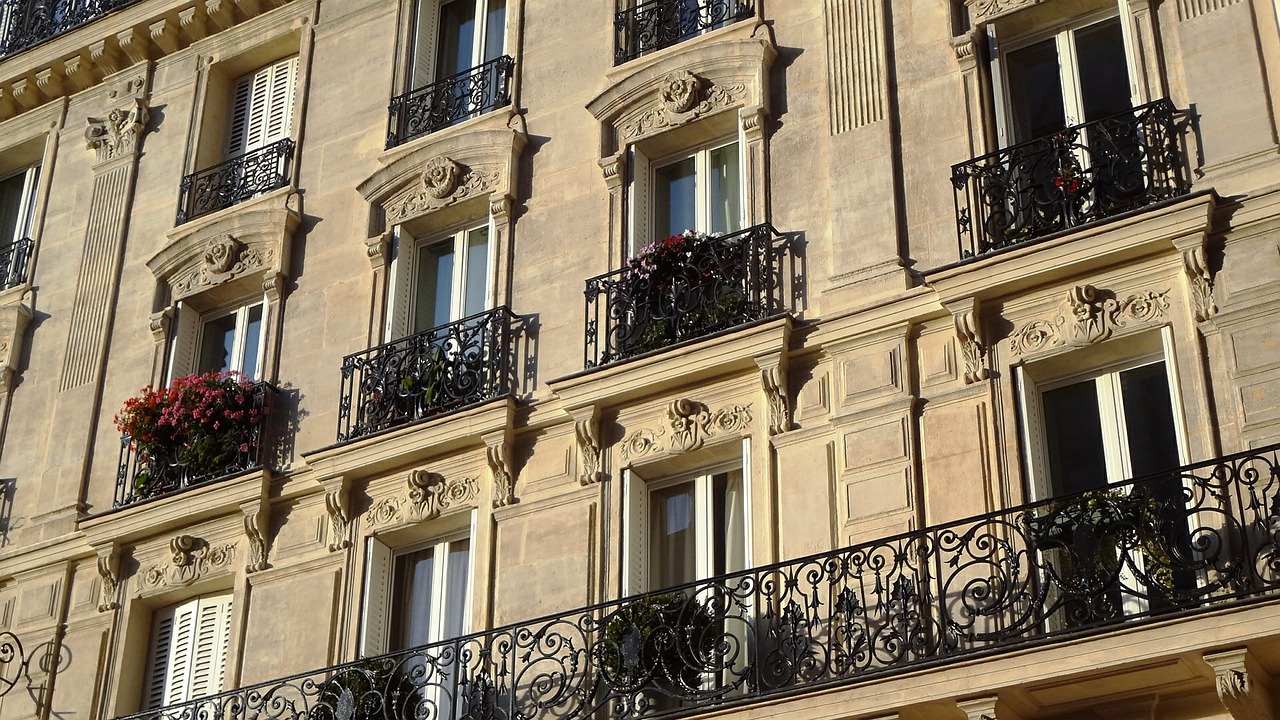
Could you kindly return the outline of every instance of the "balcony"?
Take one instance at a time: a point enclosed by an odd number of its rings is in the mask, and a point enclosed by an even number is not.
[[[0,0],[0,60],[6,59],[23,51],[96,20],[133,3],[138,0]]]
[[[1160,100],[1120,114],[1065,129],[1053,135],[1022,143],[958,164],[952,168],[960,260],[970,259],[1028,243],[1049,235],[1140,209],[1187,193],[1191,186],[1184,169],[1185,145],[1179,113],[1168,100]]]
[[[181,191],[176,224],[181,225],[198,217],[216,212],[260,195],[289,185],[291,161],[295,147],[294,141],[286,138],[184,177],[181,182]]]
[[[386,148],[390,149],[426,134],[431,133],[510,104],[510,81],[515,61],[509,56],[502,56],[426,86],[392,98],[389,107],[390,119]]]
[[[1205,613],[1228,606],[1270,600],[1280,595],[1280,573],[1274,561],[1280,516],[1280,444],[1085,493],[1033,503],[838,550],[584,608],[234,690],[130,717],[250,719],[260,717],[325,720],[395,717],[549,719],[644,718],[744,704],[784,694],[852,684],[919,668]]]
[[[29,262],[33,243],[28,237],[0,245],[0,289],[8,289],[26,283]]]
[[[113,508],[120,508],[210,483],[263,467],[267,457],[271,404],[278,391],[267,382],[252,383],[242,402],[236,402],[234,411],[242,421],[233,422],[229,428],[210,429],[211,423],[199,423],[196,431],[172,430],[169,437],[159,441],[137,442],[127,434],[122,436]],[[184,384],[179,380],[170,385],[170,390]]]
[[[615,15],[616,40],[615,66],[633,59],[677,44],[706,32],[754,16],[754,7],[746,0],[650,0],[637,3]]]
[[[585,367],[592,368],[634,357],[788,312],[790,274],[787,261],[794,258],[791,242],[766,223],[737,232],[720,236],[698,236],[667,251],[662,245],[688,236],[677,236],[657,243],[623,268],[586,280]]]
[[[399,426],[428,419],[446,412],[489,401],[514,392],[514,322],[520,318],[505,307],[498,307],[469,317],[347,356],[343,360],[337,443],[344,443]]]

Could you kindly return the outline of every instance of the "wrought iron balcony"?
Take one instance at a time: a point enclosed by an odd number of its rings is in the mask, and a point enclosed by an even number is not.
[[[649,53],[669,47],[708,31],[750,17],[754,14],[753,5],[746,0],[650,0],[637,3],[615,15],[616,43],[615,64],[620,64]]]
[[[117,10],[132,4],[138,0],[0,0],[0,60],[4,59],[89,23]]]
[[[184,177],[181,183],[181,192],[176,224],[180,225],[201,216],[221,210],[265,193],[287,186],[290,181],[290,167],[295,145],[293,140],[286,138]]]
[[[1069,128],[1055,134],[1006,148],[953,166],[951,180],[954,188],[960,259],[965,259],[1022,244],[1057,232],[1131,211],[1189,192],[1190,185],[1184,170],[1185,146],[1177,111],[1169,100],[1160,100],[1129,111]]]
[[[510,81],[515,61],[509,56],[502,56],[436,82],[392,98],[389,106],[390,118],[386,148],[390,149],[422,135],[430,133],[510,104]]]
[[[343,359],[337,442],[343,443],[398,426],[497,398],[514,392],[514,349],[513,322],[519,318],[506,307],[499,307],[447,324],[347,356]]]
[[[327,720],[422,717],[535,719],[646,718],[743,704],[783,694],[854,683],[935,664],[1014,650],[1021,647],[1276,598],[1280,593],[1277,539],[1280,535],[1280,444],[1079,495],[1033,503],[846,548],[488,630],[451,640],[279,679],[136,715],[130,719]]]
[[[590,369],[787,312],[789,274],[786,261],[791,256],[791,242],[766,223],[727,235],[706,237],[682,248],[675,260],[650,266],[631,261],[626,267],[586,280],[585,366]]]
[[[114,506],[118,508],[212,482],[262,467],[268,458],[270,412],[273,399],[278,391],[267,382],[258,382],[253,385],[244,407],[263,420],[249,425],[247,432],[230,438],[213,438],[213,448],[202,453],[208,460],[195,465],[183,459],[190,456],[191,446],[165,448],[162,452],[142,453],[128,435],[122,436],[121,441]],[[209,432],[193,440],[192,445],[215,434]]]
[[[0,245],[0,289],[8,289],[22,284],[26,281],[31,251],[33,244],[29,237]]]

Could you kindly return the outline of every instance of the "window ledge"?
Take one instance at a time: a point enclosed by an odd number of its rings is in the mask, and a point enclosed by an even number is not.
[[[138,503],[85,516],[79,521],[78,526],[92,545],[113,540],[121,544],[191,526],[206,520],[238,512],[243,504],[256,501],[265,496],[272,479],[272,473],[263,467],[226,478],[205,483],[149,501]]]

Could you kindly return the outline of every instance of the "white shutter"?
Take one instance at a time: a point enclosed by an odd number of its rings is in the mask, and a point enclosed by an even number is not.
[[[239,79],[234,90],[226,153],[227,157],[234,157],[257,149],[291,134],[292,112],[298,62],[298,57],[294,56],[273,63]]]
[[[415,14],[413,34],[411,41],[410,73],[408,90],[419,89],[435,82],[435,50],[438,40],[439,0],[417,0],[414,10]]]
[[[169,646],[168,661],[168,669],[164,679],[163,705],[169,705],[182,702],[189,698],[189,682],[192,665],[192,653],[195,641],[196,620],[198,604],[193,601],[176,607],[174,611],[172,639]]]
[[[629,195],[630,215],[629,222],[630,238],[628,255],[632,255],[653,242],[652,215],[652,202],[653,186],[650,160],[643,152],[632,146],[629,160],[631,179]]]
[[[363,615],[361,625],[361,652],[363,656],[377,655],[385,652],[387,647],[388,621],[391,608],[390,595],[393,558],[391,548],[375,538],[369,538],[367,546]]]
[[[170,652],[173,638],[175,607],[169,607],[156,612],[152,622],[152,634],[144,683],[142,710],[149,710],[161,707],[165,704],[165,692],[170,660]]]
[[[194,619],[195,629],[192,647],[192,656],[189,688],[186,699],[194,699],[217,693],[222,689],[225,671],[227,648],[229,641],[231,617],[231,597],[229,594],[216,597],[199,599]]]
[[[176,378],[195,372],[196,355],[201,325],[199,314],[179,301],[176,308],[176,316],[171,327],[171,341],[168,374],[166,384],[170,384]]]
[[[624,471],[623,493],[624,533],[623,544],[625,552],[623,558],[623,595],[633,595],[647,591],[648,533],[648,488],[645,482],[628,469]]]
[[[265,114],[266,118],[266,125],[262,142],[263,146],[291,136],[292,118],[298,63],[298,55],[275,63],[271,69]]]
[[[412,288],[415,281],[417,260],[417,247],[414,239],[398,227],[395,230],[395,249],[390,269],[388,300],[389,304],[384,342],[406,336],[410,333],[411,323],[411,308],[413,300]]]
[[[230,633],[232,595],[228,594],[198,598],[157,611],[153,617],[149,659],[144,682],[143,707],[148,710],[178,703],[219,692],[223,684]]]
[[[1014,368],[1014,376],[1017,387],[1018,407],[1022,428],[1024,453],[1026,458],[1025,469],[1028,474],[1028,487],[1034,495],[1033,500],[1045,499],[1053,495],[1048,473],[1048,463],[1044,437],[1043,414],[1040,393],[1034,381],[1024,367],[1020,365]]]

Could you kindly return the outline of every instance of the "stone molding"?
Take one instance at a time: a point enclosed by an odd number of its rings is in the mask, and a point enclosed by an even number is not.
[[[666,129],[678,127],[707,115],[741,105],[747,93],[747,84],[741,83],[718,85],[687,70],[680,70],[669,74],[660,81],[659,96],[651,108],[619,125],[617,129],[622,140],[629,142],[644,138]]]
[[[1023,9],[1031,7],[1046,0],[966,0],[974,24],[985,23]]]
[[[1098,343],[1110,338],[1118,329],[1136,325],[1150,324],[1164,317],[1170,306],[1168,291],[1148,291],[1133,293],[1120,300],[1113,291],[1098,289],[1091,285],[1077,285],[1067,292],[1067,296],[1054,315],[1026,323],[1019,327],[1010,338],[1011,349],[1017,355],[1024,356],[1034,355],[1058,347],[1078,348]]]
[[[466,474],[447,478],[442,474],[424,469],[417,469],[408,473],[405,478],[405,489],[401,492],[385,496],[375,501],[364,514],[364,524],[372,530],[430,520],[445,514],[473,509],[478,506],[480,487],[478,478]]]
[[[1237,648],[1227,651],[1202,655],[1204,660],[1213,670],[1215,675],[1215,688],[1222,704],[1235,720],[1275,720],[1275,714],[1271,696],[1271,677],[1257,662],[1247,648]]]
[[[679,398],[668,404],[663,417],[652,427],[638,429],[624,436],[620,446],[622,461],[627,465],[652,456],[671,455],[691,452],[702,448],[708,440],[729,436],[749,429],[752,421],[751,404],[732,404],[724,406],[713,412],[703,403],[687,398]]]
[[[139,574],[137,593],[139,597],[174,588],[188,586],[214,573],[230,570],[236,558],[237,549],[234,543],[212,544],[205,540],[188,534],[181,534],[172,538],[168,544],[169,556],[167,560],[154,563],[144,567]],[[99,558],[99,571],[102,572],[102,554]]]

